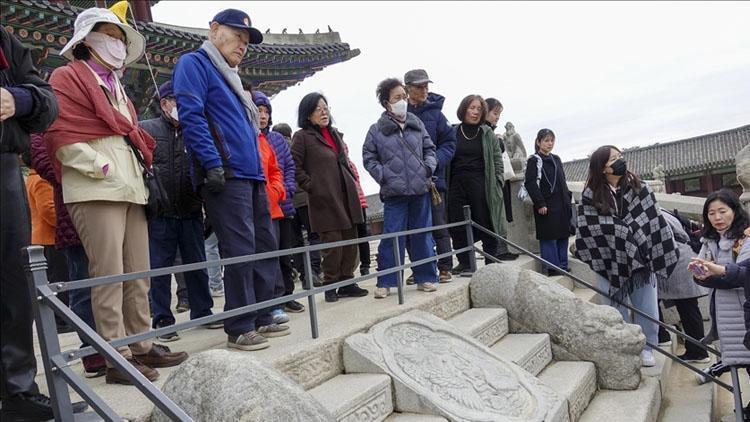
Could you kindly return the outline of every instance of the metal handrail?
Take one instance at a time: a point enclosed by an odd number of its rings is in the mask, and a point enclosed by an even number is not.
[[[504,242],[535,260],[544,264],[571,278],[576,282],[588,288],[652,322],[653,322],[682,338],[693,343],[707,351],[719,356],[721,356],[720,352],[713,348],[704,344],[688,335],[654,318],[640,310],[624,302],[612,295],[590,284],[579,277],[538,256],[513,242],[506,239],[493,232],[473,221],[471,226],[487,234],[493,236],[498,240]],[[735,388],[715,377],[702,371],[700,368],[696,367],[674,355],[652,344],[647,339],[646,344],[654,350],[677,362],[681,365],[715,383],[730,392],[734,393]],[[476,250],[485,257],[497,263],[502,263],[499,259],[476,248]]]
[[[397,232],[249,255],[175,266],[111,276],[98,277],[61,283],[48,283],[46,275],[47,263],[41,247],[31,246],[24,249],[28,261],[27,272],[33,297],[36,301],[34,308],[41,351],[55,419],[67,421],[73,419],[72,408],[67,387],[69,385],[94,408],[97,413],[107,421],[122,420],[68,365],[70,361],[97,353],[101,354],[130,379],[133,384],[157,407],[173,420],[191,421],[189,416],[131,365],[124,358],[115,348],[156,337],[170,332],[181,331],[274,306],[296,299],[308,298],[312,337],[318,338],[317,306],[314,299],[315,295],[377,277],[395,273],[397,277],[398,300],[400,305],[404,303],[402,270],[461,253],[471,252],[474,248],[472,243],[465,247],[420,260],[401,264],[398,243],[400,237],[463,226],[471,233],[471,214],[469,208],[464,208],[464,221]],[[302,254],[305,270],[304,290],[298,293],[245,306],[228,311],[137,334],[107,342],[61,301],[57,297],[58,293],[77,289],[130,281],[142,278],[203,269],[219,265],[229,265]],[[310,252],[378,240],[385,241],[389,239],[394,243],[395,266],[385,270],[317,287],[313,287]],[[55,314],[73,327],[90,346],[79,349],[61,351],[55,323]]]

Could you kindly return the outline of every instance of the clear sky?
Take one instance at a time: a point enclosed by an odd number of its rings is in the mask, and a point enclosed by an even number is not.
[[[376,84],[385,77],[400,77],[409,69],[425,68],[434,82],[429,89],[446,97],[444,113],[452,123],[457,122],[456,109],[461,99],[470,93],[499,98],[505,107],[500,122],[512,121],[530,151],[537,131],[547,126],[557,134],[556,152],[564,161],[585,157],[599,145],[612,144],[625,148],[670,141],[750,124],[750,49],[750,2],[322,2],[296,2],[160,1],[152,10],[155,21],[204,28],[217,12],[228,7],[246,10],[257,28],[279,34],[286,27],[289,33],[326,31],[329,24],[352,48],[360,48],[362,54],[347,62],[333,65],[273,98],[273,122],[287,122],[296,130],[298,100],[311,91],[321,91],[328,97],[336,127],[343,131],[353,161],[362,169],[361,147],[368,127],[376,121],[382,111],[375,98]],[[363,176],[363,187],[368,194],[378,192],[378,185],[367,176]]]

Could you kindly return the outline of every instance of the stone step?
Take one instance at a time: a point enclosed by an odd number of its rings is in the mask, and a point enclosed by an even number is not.
[[[385,419],[385,422],[448,422],[448,420],[440,416],[428,415],[412,413],[392,413],[389,417]]]
[[[352,422],[365,420],[375,422],[384,421],[393,411],[393,400],[390,376],[379,374],[344,374],[336,377],[310,390],[309,393],[316,399],[335,417],[337,422]]]
[[[577,421],[585,410],[596,393],[597,389],[596,369],[592,362],[569,361],[559,361],[549,364],[538,376],[539,379],[567,400],[568,410],[571,422]]]
[[[656,360],[656,365],[652,367],[642,367],[641,371],[642,377],[650,377],[656,379],[659,383],[662,397],[666,397],[670,374],[673,365],[673,361],[664,355],[656,351],[652,351]],[[672,352],[672,346],[665,346],[664,350],[668,352]]]
[[[570,291],[573,291],[575,288],[575,282],[570,277],[562,275],[557,275],[555,276],[551,276],[549,277],[550,281],[556,282],[557,283],[561,286]]]
[[[598,294],[594,291],[590,289],[585,287],[579,288],[578,287],[571,291],[575,296],[585,302],[589,302],[597,304],[600,304],[598,297]]]
[[[535,271],[540,272],[542,268],[541,264],[530,256],[521,254],[516,260],[510,262],[514,265],[519,267],[523,269],[529,269]]]
[[[552,360],[552,355],[549,336],[548,334],[508,334],[493,346],[491,348],[496,354],[519,365],[534,376],[538,375]]]
[[[618,391],[612,390],[600,390],[589,404],[588,408],[582,414],[578,422],[656,422],[659,412],[661,401],[660,389],[658,380],[652,377],[644,377],[638,389]]]
[[[509,332],[507,311],[502,308],[471,308],[447,321],[454,326],[475,338],[483,344],[489,347],[495,344],[504,336]]]

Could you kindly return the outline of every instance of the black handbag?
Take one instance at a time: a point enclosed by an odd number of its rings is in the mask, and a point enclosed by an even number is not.
[[[135,146],[130,139],[126,135],[125,140],[132,149],[142,169],[143,178],[148,192],[148,197],[147,202],[144,207],[147,219],[153,219],[163,214],[169,209],[170,205],[167,193],[160,180],[154,166],[150,170],[146,165],[145,161],[141,153]]]

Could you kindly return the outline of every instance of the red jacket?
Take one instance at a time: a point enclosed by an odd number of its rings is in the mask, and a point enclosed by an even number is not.
[[[263,171],[266,178],[266,188],[269,205],[269,209],[272,219],[284,218],[284,214],[280,205],[286,196],[286,192],[283,181],[283,177],[274,152],[270,144],[262,132],[258,138],[259,148],[261,155]]]

